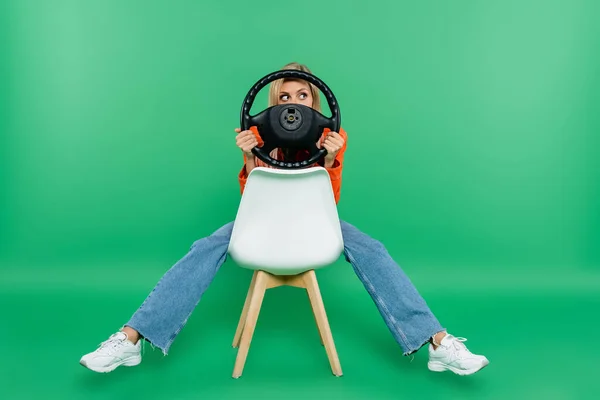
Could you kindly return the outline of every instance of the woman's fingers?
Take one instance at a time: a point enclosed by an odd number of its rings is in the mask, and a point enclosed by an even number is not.
[[[243,148],[248,148],[250,145],[251,147],[249,148],[252,148],[259,144],[255,137],[248,137],[242,139],[237,142],[238,147]]]
[[[239,134],[236,137],[236,144],[242,151],[246,153],[250,153],[252,149],[258,145],[258,142],[254,133],[250,130],[242,131],[238,128],[234,130]]]
[[[341,149],[341,148],[343,145],[343,141],[337,139],[327,138],[326,140],[325,138],[324,144],[328,150],[329,152],[329,148],[333,148],[337,150]]]
[[[236,141],[245,140],[246,138],[250,138],[255,137],[253,133],[254,132],[247,130],[249,131],[243,131],[239,133],[236,137]]]

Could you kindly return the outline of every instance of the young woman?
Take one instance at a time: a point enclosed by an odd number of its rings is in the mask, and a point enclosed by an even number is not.
[[[428,367],[431,371],[451,371],[460,375],[468,375],[477,372],[489,363],[486,357],[472,354],[463,343],[467,339],[454,337],[445,331],[409,279],[380,242],[366,235],[353,226],[342,221],[341,226],[343,236],[345,257],[370,295],[389,329],[405,355],[412,354],[428,343],[429,358]],[[96,372],[109,372],[121,365],[128,366],[138,365],[141,361],[141,340],[147,340],[166,354],[175,338],[185,324],[226,258],[228,246],[233,226],[233,221],[223,226],[209,236],[195,241],[186,255],[167,271],[143,303],[119,332],[113,334],[94,351],[83,356],[80,361],[82,365]],[[310,83],[297,80],[278,80],[270,85],[269,106],[287,103],[304,104],[320,111],[319,90]],[[318,145],[327,149],[327,154],[321,164],[329,173],[336,202],[339,201],[344,154],[348,135],[340,128],[340,132],[325,132]],[[246,131],[237,130],[236,143],[243,153],[244,163],[238,177],[242,193],[249,173],[257,166],[269,167],[250,152],[254,147],[260,145],[258,132],[254,128]],[[302,152],[292,154],[285,149],[275,149],[271,154],[273,158],[302,159]],[[296,63],[291,63],[282,68],[311,72],[306,66]]]

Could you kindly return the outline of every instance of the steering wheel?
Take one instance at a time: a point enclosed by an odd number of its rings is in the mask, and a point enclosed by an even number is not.
[[[256,147],[252,149],[252,153],[264,162],[275,167],[287,169],[299,169],[311,166],[327,154],[327,149],[319,149],[316,144],[325,128],[338,132],[341,124],[339,106],[333,93],[323,81],[314,75],[305,72],[294,70],[281,70],[269,74],[257,81],[247,94],[243,102],[241,112],[241,130],[248,130],[251,126],[256,126],[264,143],[262,147]],[[332,114],[331,117],[326,117],[315,109],[299,104],[284,104],[270,107],[253,116],[250,115],[250,110],[259,91],[271,82],[282,78],[291,79],[300,79],[311,83],[317,87],[325,96]],[[282,161],[274,159],[269,155],[274,148],[283,148],[308,150],[309,156],[307,160],[301,161]]]

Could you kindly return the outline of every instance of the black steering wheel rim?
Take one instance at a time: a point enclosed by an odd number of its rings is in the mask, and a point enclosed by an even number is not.
[[[241,130],[247,130],[254,126],[259,125],[263,126],[266,133],[265,138],[261,132],[265,146],[252,148],[252,153],[264,162],[274,167],[288,169],[297,169],[310,167],[326,155],[327,151],[323,148],[317,149],[316,143],[308,145],[309,159],[302,161],[283,161],[272,158],[269,154],[274,147],[273,143],[278,142],[274,138],[274,131],[279,132],[280,127],[273,122],[277,119],[269,113],[275,113],[286,108],[305,116],[311,131],[307,131],[308,125],[303,128],[304,138],[321,134],[324,128],[328,128],[332,131],[339,132],[341,125],[341,116],[338,102],[330,88],[319,78],[311,73],[295,70],[279,70],[266,75],[257,81],[247,93],[242,104],[240,119]],[[267,84],[279,79],[297,79],[306,81],[317,87],[324,95],[331,112],[331,117],[326,117],[316,110],[302,105],[287,105],[273,106],[254,116],[250,115],[250,111],[257,95]]]

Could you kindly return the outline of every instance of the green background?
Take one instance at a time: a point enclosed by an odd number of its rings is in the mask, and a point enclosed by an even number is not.
[[[0,293],[0,397],[10,399],[55,398],[318,398],[379,399],[413,397],[586,399],[599,392],[596,344],[600,299],[600,111],[600,4],[595,1],[341,1],[145,1],[5,0],[0,3]],[[227,261],[166,358],[147,346],[143,365],[101,376],[78,366],[79,359],[126,322],[165,271],[188,251],[190,244],[234,218],[240,197],[237,177],[242,159],[234,140],[242,98],[257,79],[293,60],[305,63],[334,90],[342,109],[342,124],[349,136],[339,215],[382,242],[414,282],[440,320],[454,334],[468,337],[470,349],[489,357],[491,365],[471,378],[428,372],[426,348],[413,359],[403,357],[372,302],[348,264],[342,261],[318,274],[345,377],[332,377],[304,293],[286,288],[268,291],[242,379],[230,379],[236,352],[229,347],[251,275]],[[267,105],[264,92],[257,108]]]

